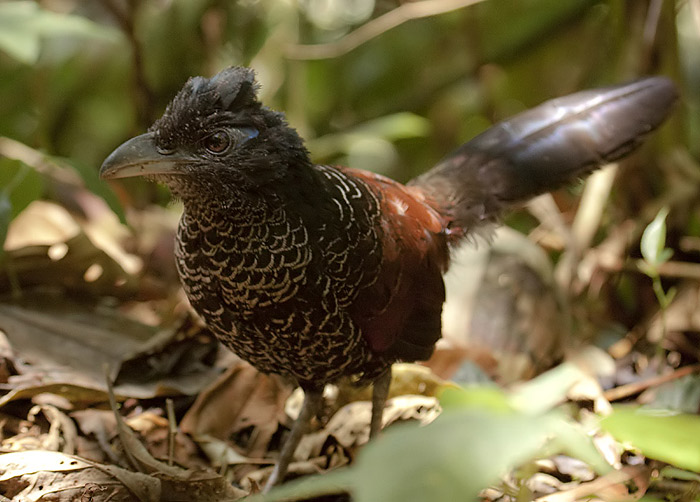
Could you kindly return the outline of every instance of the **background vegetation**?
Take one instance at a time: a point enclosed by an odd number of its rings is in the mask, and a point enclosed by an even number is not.
[[[192,376],[215,378],[215,348],[207,341],[177,349],[180,338],[148,342],[159,327],[175,335],[202,333],[189,316],[172,269],[170,244],[179,209],[165,189],[134,179],[108,185],[96,177],[102,160],[121,142],[146,130],[190,75],[211,75],[227,65],[249,65],[257,71],[264,103],[283,112],[306,139],[314,160],[368,169],[405,181],[431,167],[440,157],[496,122],[556,96],[652,74],[666,74],[677,83],[682,97],[670,121],[639,153],[589,183],[559,193],[509,217],[507,224],[534,240],[544,261],[528,301],[549,299],[548,307],[493,334],[457,331],[428,366],[441,377],[466,383],[474,372],[464,360],[477,359],[482,377],[504,384],[529,378],[571,353],[586,354],[520,387],[443,391],[452,385],[408,370],[409,394],[440,394],[444,414],[427,428],[398,427],[364,451],[352,470],[321,476],[302,488],[309,493],[349,490],[359,500],[467,500],[491,484],[485,498],[572,500],[588,497],[697,500],[700,395],[698,391],[700,242],[698,138],[700,126],[700,1],[692,0],[98,0],[0,1],[0,245],[0,328],[9,340],[0,370],[5,395],[1,400],[5,421],[3,451],[56,450],[148,473],[192,489],[192,479],[147,461],[127,463],[66,446],[65,423],[78,423],[78,438],[95,438],[76,413],[103,405],[108,398],[100,376],[103,361],[111,365],[125,416],[166,415],[164,397],[175,397],[174,422],[189,412],[189,435],[213,432],[191,417],[192,401],[206,386]],[[267,395],[261,402],[277,402],[274,412],[256,410],[263,443],[227,429],[219,434],[250,457],[266,455],[284,428],[284,398]],[[176,459],[192,469],[222,462],[222,452],[202,454],[202,441]],[[666,411],[669,416],[609,408],[619,399]],[[250,462],[226,478],[254,492]],[[586,470],[569,470],[550,455],[561,452],[585,460]],[[155,431],[168,431],[168,424],[155,420],[153,428],[138,430],[153,453]],[[48,362],[71,367],[75,374],[35,371]],[[344,463],[356,450],[336,438],[334,445]],[[109,439],[129,445],[126,427],[114,426]],[[52,449],[46,441],[57,422],[65,425]],[[28,422],[33,449],[17,439]],[[325,469],[338,459],[325,448],[316,456],[328,459]],[[462,308],[495,312],[475,300]],[[153,353],[171,354],[153,365]],[[532,269],[522,250],[515,258]],[[211,500],[237,497],[219,492]],[[262,434],[272,415],[274,428]],[[67,401],[44,400],[47,393]]]

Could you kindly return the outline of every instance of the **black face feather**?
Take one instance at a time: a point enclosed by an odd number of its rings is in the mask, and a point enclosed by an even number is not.
[[[150,177],[168,185],[178,195],[186,199],[192,185],[228,184],[230,189],[242,192],[260,189],[276,181],[282,181],[297,170],[306,170],[311,164],[302,140],[293,128],[288,125],[283,114],[263,106],[257,99],[258,85],[250,68],[230,67],[211,78],[192,77],[168,106],[164,114],[150,129],[156,149],[166,157],[172,157],[179,165],[178,172]]]

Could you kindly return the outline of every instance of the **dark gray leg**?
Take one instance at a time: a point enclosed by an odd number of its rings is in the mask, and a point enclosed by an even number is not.
[[[372,404],[372,411],[370,427],[370,439],[375,438],[381,429],[383,413],[388,394],[391,381],[391,366],[389,369],[375,380],[373,385]]]
[[[312,390],[304,389],[304,400],[300,413],[293,426],[290,434],[283,446],[278,460],[271,475],[268,479],[262,493],[267,493],[274,485],[283,481],[294,453],[301,439],[306,432],[309,425],[313,417],[320,411],[322,400],[323,389],[317,390]]]

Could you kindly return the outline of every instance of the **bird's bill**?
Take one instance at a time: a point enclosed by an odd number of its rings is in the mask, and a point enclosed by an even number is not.
[[[100,178],[111,179],[164,174],[175,174],[179,172],[178,165],[178,158],[174,156],[168,156],[158,151],[155,145],[153,133],[145,133],[127,141],[114,150],[106,159],[100,168]]]

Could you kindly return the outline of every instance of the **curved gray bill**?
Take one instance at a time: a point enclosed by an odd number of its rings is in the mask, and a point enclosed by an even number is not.
[[[100,170],[100,177],[106,179],[113,179],[148,175],[167,174],[173,174],[177,172],[177,157],[166,156],[158,151],[154,142],[154,135],[150,133],[145,133],[127,141],[114,150],[103,163]]]

